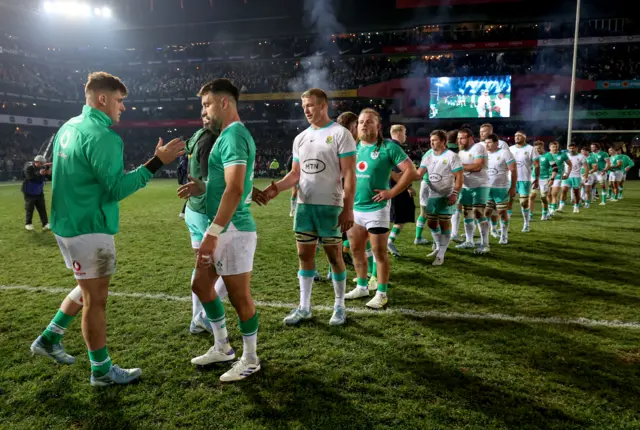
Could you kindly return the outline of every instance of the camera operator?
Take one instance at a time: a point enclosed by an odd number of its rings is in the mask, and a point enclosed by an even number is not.
[[[32,220],[34,209],[37,209],[44,231],[50,230],[49,225],[44,195],[44,187],[45,179],[51,176],[51,163],[47,163],[44,156],[38,154],[32,162],[27,163],[24,169],[24,178],[22,186],[22,191],[24,196],[26,216],[26,230],[30,231],[34,230]]]

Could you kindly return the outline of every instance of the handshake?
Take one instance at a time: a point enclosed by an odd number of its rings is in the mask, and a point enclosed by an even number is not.
[[[190,182],[178,188],[178,197],[182,199],[187,199],[193,196],[200,196],[206,192],[206,186],[205,182],[199,179],[189,176]],[[268,202],[276,197],[280,193],[275,183],[273,180],[271,184],[263,190],[253,187],[252,192],[252,201],[261,206],[268,204]]]

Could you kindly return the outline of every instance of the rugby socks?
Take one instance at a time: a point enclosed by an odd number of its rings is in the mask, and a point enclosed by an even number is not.
[[[378,284],[377,294],[380,294],[386,296],[387,294],[388,288],[388,284]]]
[[[311,307],[311,297],[314,278],[315,274],[314,270],[309,271],[305,270],[299,270],[298,275],[299,279],[300,291],[300,308],[306,311],[310,311]]]
[[[213,329],[215,344],[221,346],[228,344],[228,335],[226,325],[226,318],[224,308],[219,296],[212,301],[207,303],[202,303],[208,319]]]
[[[416,227],[416,239],[421,239],[425,225],[426,221],[426,218],[419,216],[417,220]]]
[[[388,242],[393,243],[396,241],[398,235],[400,234],[401,230],[401,229],[395,226],[392,229],[388,239]]]
[[[60,308],[56,314],[42,334],[42,338],[46,343],[51,345],[59,343],[64,335],[66,329],[71,322],[75,317],[65,314]]]
[[[250,319],[244,322],[239,319],[239,328],[243,338],[243,353],[242,357],[247,361],[251,363],[255,363],[258,361],[257,350],[257,337],[259,322],[258,313],[256,312]]]
[[[530,217],[530,213],[529,209],[521,209],[522,214],[524,222],[524,226],[529,226]]]
[[[490,225],[489,220],[485,217],[478,219],[479,223],[480,230],[481,236],[481,244],[488,247],[489,245],[489,235]]]
[[[102,348],[94,351],[88,351],[89,358],[91,363],[91,368],[92,374],[96,377],[100,377],[106,375],[109,371],[112,365],[112,362],[107,350],[106,346]]]
[[[441,230],[441,232],[439,235],[439,241],[438,252],[437,257],[441,259],[445,257],[444,256],[447,250],[451,240],[451,230]]]
[[[373,255],[373,253],[371,245],[369,241],[367,241],[366,245],[367,267],[367,274],[368,276],[372,276],[375,272],[375,263]]]
[[[465,234],[466,242],[469,243],[474,243],[474,239],[475,225],[475,221],[473,218],[469,218],[464,220]]]
[[[345,307],[345,300],[346,282],[347,274],[346,269],[343,273],[333,274],[332,279],[334,289],[335,297],[335,305]]]
[[[462,218],[462,214],[460,210],[456,209],[452,217],[452,233],[454,236],[458,236],[458,235],[460,220]]]
[[[432,229],[430,228],[434,243],[437,246],[435,247],[439,247],[440,241],[441,230],[439,226],[435,229]]]
[[[368,280],[364,278],[357,278],[357,287],[363,289],[368,289]]]

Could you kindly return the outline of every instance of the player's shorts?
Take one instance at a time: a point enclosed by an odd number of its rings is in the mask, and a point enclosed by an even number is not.
[[[587,180],[585,183],[585,185],[589,186],[593,186],[596,182],[596,175],[594,174],[590,174],[589,176],[588,174]]]
[[[622,179],[620,180],[624,181],[626,180],[627,174],[626,172],[623,172]]]
[[[432,197],[428,199],[426,206],[425,204],[427,214],[432,215],[453,215],[456,209],[456,205],[449,205],[448,201],[448,197]]]
[[[229,276],[252,272],[254,256],[257,244],[257,233],[244,231],[229,230],[219,235],[217,245],[214,254],[214,258],[216,273],[221,276]]]
[[[556,177],[556,179],[554,179],[552,186],[552,188],[560,188],[562,185],[564,181],[560,178]]]
[[[66,265],[66,267],[73,270],[75,278],[80,280],[89,279],[94,279],[112,275],[115,273],[116,261],[116,256],[114,240],[114,236],[106,234],[86,234],[73,237],[65,237],[55,236]]]
[[[497,204],[509,202],[510,198],[509,197],[509,188],[490,188],[489,193],[489,201],[493,201]]]
[[[384,208],[374,211],[369,212],[365,212],[354,210],[354,224],[358,225],[368,230],[375,228],[384,228],[388,229],[390,222],[390,204],[387,204]]]
[[[298,203],[296,209],[294,220],[294,231],[297,233],[302,233],[321,238],[340,238],[342,237],[338,220],[343,208],[338,206],[321,205],[317,205]]]
[[[614,182],[621,182],[624,174],[622,171],[612,171],[610,172],[609,173],[609,181]]]
[[[542,196],[546,196],[549,192],[550,191],[551,183],[549,179],[540,179],[539,182],[539,191]]]
[[[458,204],[465,206],[486,206],[489,199],[490,187],[478,187],[476,188],[463,188],[460,193],[458,200]]]
[[[598,184],[604,185],[606,181],[607,177],[607,172],[603,171],[600,171],[595,173]]]
[[[425,181],[421,181],[420,190],[420,205],[423,207],[427,207],[429,198],[430,191],[430,187],[429,186]]]
[[[525,197],[529,195],[531,191],[532,182],[530,181],[517,181],[516,186],[516,193],[522,197]]]
[[[571,177],[567,179],[562,181],[562,188],[579,189],[581,186],[582,182],[581,178],[580,178]]]
[[[187,206],[185,210],[185,222],[188,228],[190,234],[192,249],[198,249],[204,237],[206,231],[210,224],[210,221],[207,215],[192,210]]]
[[[415,203],[409,192],[405,190],[391,200],[391,204],[390,215],[391,221],[397,224],[415,223]]]

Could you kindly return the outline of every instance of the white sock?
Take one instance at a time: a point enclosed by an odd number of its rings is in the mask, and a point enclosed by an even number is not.
[[[311,307],[311,297],[315,271],[305,271],[299,270],[300,296],[300,308],[304,310],[309,311]],[[310,273],[313,272],[313,274]]]
[[[509,225],[507,222],[506,224],[504,220],[501,220],[501,238],[505,240],[508,240],[508,231]]]
[[[203,307],[201,302],[196,294],[192,292],[192,321],[203,311]],[[195,268],[192,273],[191,280],[191,285],[193,285],[193,281],[195,277]]]
[[[227,328],[226,327],[226,315],[219,320],[215,322],[209,320],[213,328],[213,332],[216,345],[221,347],[225,346],[229,344]]]
[[[475,242],[474,241],[475,225],[475,220],[471,219],[465,219],[464,228],[465,226],[465,232],[466,242],[471,243]]]
[[[485,220],[480,222],[479,224],[481,236],[481,242],[482,246],[489,246],[489,239],[490,225],[489,221],[485,219]]]
[[[258,361],[257,350],[257,332],[249,336],[243,336],[243,352],[242,357],[248,361],[254,363]]]
[[[454,236],[458,236],[459,226],[460,220],[462,216],[461,212],[458,210],[456,210],[453,215],[452,218],[452,233]]]
[[[435,246],[436,244],[436,249],[439,249],[440,245],[441,230],[439,229],[437,230],[431,230],[432,235],[434,242]]]
[[[335,297],[335,305],[344,307],[345,305],[346,278],[347,275],[346,270],[341,274],[333,274],[332,279],[334,289]]]
[[[444,256],[448,248],[449,244],[451,240],[451,233],[443,234],[441,233],[439,236],[438,252],[437,257],[441,259],[445,257]]]
[[[529,223],[531,218],[529,209],[521,209],[522,214],[523,216],[524,226],[529,226]]]
[[[222,301],[228,294],[227,289],[225,284],[221,276],[220,276],[216,282],[214,288],[216,292],[216,293],[220,298]]]

